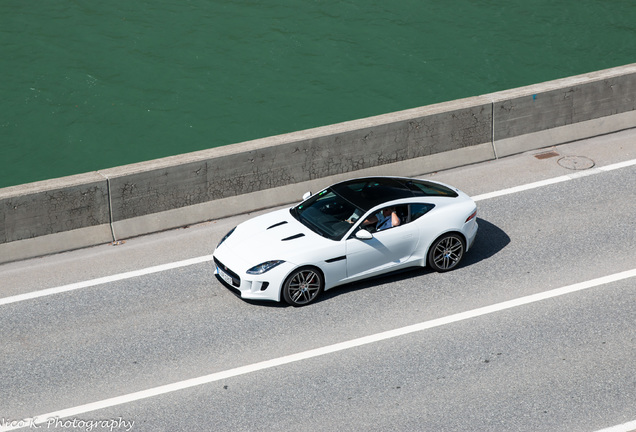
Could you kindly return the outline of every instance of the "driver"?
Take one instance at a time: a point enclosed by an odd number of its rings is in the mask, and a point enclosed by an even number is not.
[[[396,212],[395,207],[388,207],[381,210],[381,211],[367,219],[363,222],[362,226],[370,225],[376,223],[376,231],[380,231],[382,230],[400,225],[401,222],[399,217]]]

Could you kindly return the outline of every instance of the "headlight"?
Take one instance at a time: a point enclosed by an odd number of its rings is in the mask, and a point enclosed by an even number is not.
[[[233,233],[236,228],[235,226],[234,228],[227,233],[221,240],[219,243],[218,242],[217,248]]]
[[[270,261],[262,263],[253,267],[248,270],[247,269],[247,274],[258,275],[262,274],[283,263],[285,262],[281,260],[272,260],[274,261]]]

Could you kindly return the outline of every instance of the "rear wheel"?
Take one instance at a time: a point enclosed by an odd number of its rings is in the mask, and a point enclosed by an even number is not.
[[[463,238],[459,235],[454,233],[450,233],[439,237],[432,245],[429,250],[428,257],[428,263],[431,268],[439,272],[443,272],[451,270],[457,266],[464,255],[465,245]]]
[[[322,291],[324,287],[324,281],[320,272],[316,269],[309,267],[296,269],[286,280],[283,286],[283,297],[286,302],[293,306],[303,306],[308,304],[315,300]]]

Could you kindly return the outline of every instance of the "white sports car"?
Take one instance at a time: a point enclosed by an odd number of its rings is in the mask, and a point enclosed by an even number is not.
[[[437,182],[397,177],[370,177],[349,180],[335,184],[312,196],[308,193],[299,205],[259,216],[238,225],[221,240],[214,252],[215,272],[219,279],[246,299],[285,301],[294,306],[306,305],[315,300],[322,291],[347,283],[412,266],[429,266],[434,270],[442,272],[454,269],[472,245],[477,233],[476,206],[471,198],[457,189]]]

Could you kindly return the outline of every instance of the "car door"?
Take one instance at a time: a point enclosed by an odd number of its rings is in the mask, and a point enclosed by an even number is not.
[[[346,240],[347,278],[356,278],[384,272],[404,262],[410,257],[417,246],[419,238],[417,225],[408,223],[374,233],[372,239],[362,240],[353,236]]]

